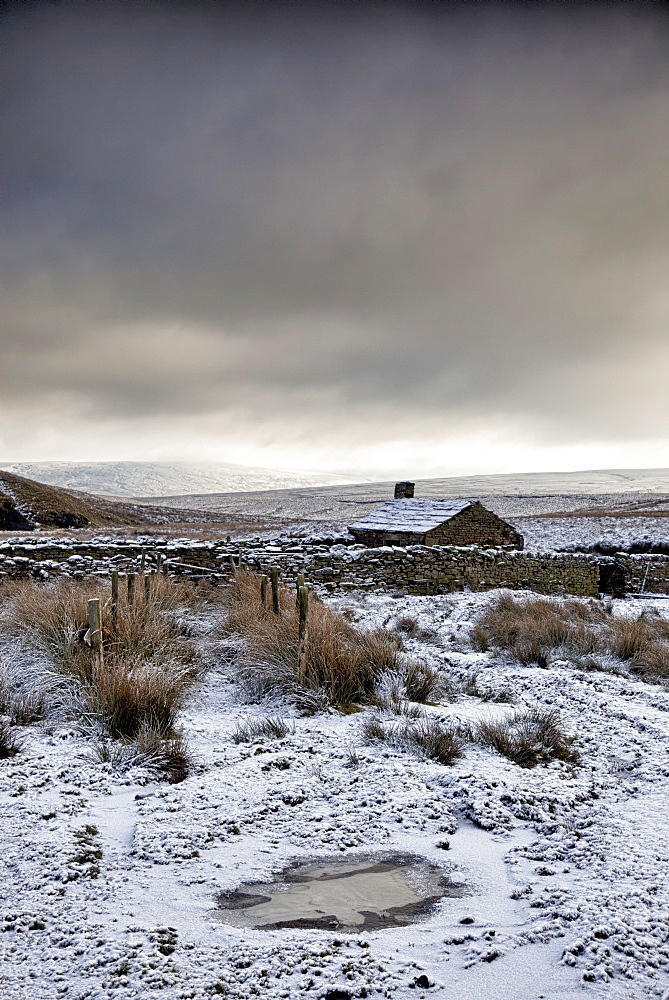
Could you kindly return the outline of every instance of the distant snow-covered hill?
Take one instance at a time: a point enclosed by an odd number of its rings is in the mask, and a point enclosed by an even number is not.
[[[166,496],[213,493],[229,493],[333,485],[350,482],[350,479],[324,474],[267,469],[224,463],[144,462],[112,462],[72,463],[68,462],[10,463],[1,466],[4,470],[50,485],[96,494],[129,497]]]

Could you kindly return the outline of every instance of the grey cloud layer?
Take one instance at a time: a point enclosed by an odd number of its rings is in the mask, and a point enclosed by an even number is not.
[[[645,370],[652,382],[666,346],[667,184],[669,101],[667,22],[659,5],[331,5],[291,6],[127,4],[117,3],[32,6],[8,19],[5,126],[12,139],[6,180],[7,314],[3,394],[20,402],[62,391],[102,414],[204,413],[243,401],[250,410],[271,395],[278,415],[317,404],[318,394],[348,406],[396,409],[398,394],[414,415],[506,414],[563,428],[567,437],[585,423],[603,435],[645,432],[649,423],[669,416],[668,403],[643,390]]]

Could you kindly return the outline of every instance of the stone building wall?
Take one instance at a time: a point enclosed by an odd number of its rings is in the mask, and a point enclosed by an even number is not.
[[[432,546],[436,545],[461,546],[477,545],[486,547],[497,546],[507,546],[522,550],[524,544],[523,537],[512,526],[477,502],[470,507],[466,508],[438,527],[428,532],[425,538],[425,544]]]

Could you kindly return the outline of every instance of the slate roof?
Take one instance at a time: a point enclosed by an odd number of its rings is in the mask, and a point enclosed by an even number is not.
[[[433,500],[421,498],[398,498],[389,501],[378,509],[350,525],[352,529],[379,531],[402,532],[423,534],[439,526],[474,503],[470,500]]]

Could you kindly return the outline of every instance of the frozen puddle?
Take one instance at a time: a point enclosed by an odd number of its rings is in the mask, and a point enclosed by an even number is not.
[[[346,861],[341,859],[297,863],[284,871],[279,879],[270,883],[251,883],[218,895],[216,916],[221,920],[237,926],[269,929],[292,928],[315,928],[346,931],[370,930],[410,924],[429,912],[440,898],[465,896],[466,886],[451,881],[441,868],[415,856],[395,854],[381,858],[369,856]]]

